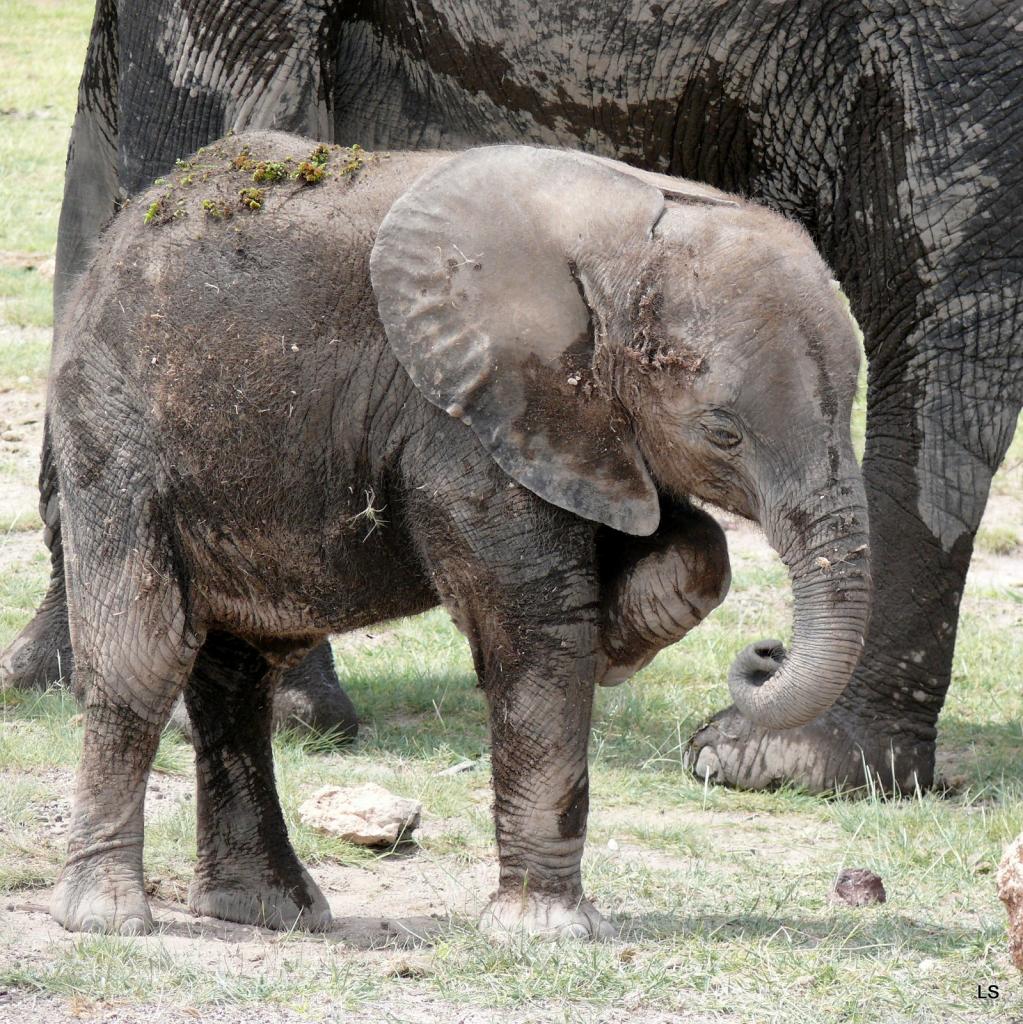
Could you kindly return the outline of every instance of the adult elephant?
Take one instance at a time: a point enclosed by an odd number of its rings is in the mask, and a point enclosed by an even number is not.
[[[1019,338],[1023,243],[1023,106],[1023,13],[1017,3],[832,0],[638,2],[616,5],[568,0],[538,6],[515,0],[429,0],[136,4],[99,0],[71,146],[58,252],[57,303],[84,264],[98,231],[119,200],[170,168],[176,158],[231,128],[273,126],[378,148],[450,147],[496,139],[575,146],[748,194],[801,221],[834,267],[864,330],[869,362],[869,414],[864,470],[879,588],[863,659],[851,684],[833,709],[808,727],[779,734],[754,728],[729,708],[699,731],[689,750],[698,773],[745,787],[764,787],[787,779],[813,790],[863,783],[868,770],[886,788],[931,785],[937,720],[949,684],[959,601],[992,476],[1010,441],[1023,396],[1023,355]],[[52,481],[43,473],[44,506],[57,566],[48,614],[27,628],[52,640],[53,608],[62,606],[59,535]]]

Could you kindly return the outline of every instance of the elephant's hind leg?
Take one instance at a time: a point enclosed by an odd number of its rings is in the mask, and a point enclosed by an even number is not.
[[[324,930],[332,923],[328,904],[290,845],[274,779],[271,744],[273,693],[279,674],[253,646],[230,634],[211,632],[198,656],[185,693],[196,754],[198,835],[198,861],[188,900],[193,911],[221,919],[282,929]]]
[[[358,717],[355,707],[341,686],[336,673],[330,643],[324,640],[311,650],[299,664],[283,673],[274,694],[272,723],[275,731],[285,728],[308,732],[328,739],[340,746],[354,739],[358,731]]]
[[[186,682],[198,642],[189,627],[179,584],[155,545],[105,544],[99,530],[81,529],[76,539],[76,556],[69,559],[68,590],[76,669],[85,699],[83,752],[78,772],[66,862],[51,897],[51,913],[67,930],[132,934],[148,932],[153,924],[143,885],[143,807],[149,770],[174,701]]]

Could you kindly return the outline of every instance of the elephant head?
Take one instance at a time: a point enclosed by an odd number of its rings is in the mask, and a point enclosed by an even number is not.
[[[628,534],[649,535],[658,528],[661,497],[697,497],[759,522],[790,571],[795,599],[794,644],[788,655],[774,640],[748,646],[734,662],[728,681],[736,704],[753,722],[772,728],[790,728],[810,721],[829,707],[847,684],[860,653],[869,612],[866,504],[848,428],[860,353],[853,325],[813,244],[800,228],[763,209],[702,186],[577,153],[507,145],[470,150],[423,175],[391,208],[378,233],[369,264],[378,309],[391,346],[415,384],[430,401],[468,425],[504,471],[548,502]]]

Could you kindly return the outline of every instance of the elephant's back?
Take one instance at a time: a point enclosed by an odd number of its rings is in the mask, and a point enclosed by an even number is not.
[[[394,201],[424,172],[452,155],[445,153],[368,153],[357,147],[325,146],[297,135],[262,131],[226,137],[181,160],[173,172],[133,199],[112,223],[68,302],[68,312],[59,328],[57,348],[61,359],[74,352],[104,350],[108,361],[146,386],[159,390],[161,382],[154,367],[240,364],[273,380],[292,375],[278,361],[305,348],[301,341],[330,335],[343,346],[363,346],[382,339],[369,279],[368,260],[377,228]]]
[[[225,137],[176,162],[176,168],[134,199],[116,221],[118,237],[138,237],[147,246],[166,234],[178,240],[216,236],[217,225],[237,231],[252,224],[260,231],[276,233],[282,228],[293,231],[306,219],[310,230],[322,232],[330,221],[343,216],[342,232],[379,225],[390,206],[421,174],[454,155],[446,152],[368,152],[357,144],[342,146],[282,132],[252,131]]]
[[[330,285],[360,286],[376,230],[392,204],[422,173],[453,156],[443,152],[369,153],[355,145],[345,148],[282,132],[255,131],[227,136],[178,161],[174,170],[128,202],[106,231],[91,262],[72,293],[60,334],[75,333],[70,327],[98,326],[98,311],[113,306],[119,310],[117,333],[138,332],[147,320],[162,319],[187,296],[185,312],[195,312],[207,324],[231,305],[255,307],[269,295],[310,306],[315,289],[295,288],[297,282],[329,279]]]
[[[116,400],[132,421],[142,423],[160,477],[171,471],[217,503],[243,491],[253,477],[264,481],[248,514],[267,517],[284,495],[303,495],[302,509],[316,510],[325,498],[309,490],[327,443],[337,445],[339,464],[349,461],[343,448],[366,408],[399,410],[413,398],[413,385],[400,375],[379,323],[367,263],[376,229],[392,203],[419,175],[451,154],[369,154],[353,148],[329,147],[324,157],[314,141],[277,133],[259,132],[230,137],[205,148],[137,199],[116,218],[69,302],[54,363],[58,405],[84,401],[103,407]]]

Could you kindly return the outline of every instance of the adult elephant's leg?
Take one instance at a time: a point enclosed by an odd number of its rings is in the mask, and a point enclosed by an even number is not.
[[[198,861],[188,900],[193,911],[225,920],[263,925],[271,928],[320,930],[330,925],[330,911],[324,897],[294,853],[289,840],[274,780],[271,745],[272,690],[279,674],[253,646],[227,633],[210,633],[197,659],[185,692],[196,756],[198,839]]]
[[[323,641],[310,652],[299,665],[283,673],[273,695],[272,723],[274,730],[287,728],[310,732],[328,738],[340,744],[354,739],[358,731],[358,719],[355,707],[341,686],[336,673],[331,647],[328,641]]]
[[[54,304],[55,322],[59,321],[66,298],[74,282],[86,268],[101,231],[126,195],[119,182],[119,108],[120,52],[118,6],[117,0],[97,0],[85,62],[79,85],[76,114],[69,142],[59,223],[54,284]]]
[[[349,743],[358,734],[358,715],[352,702],[340,685],[336,672],[329,642],[323,641],[314,648],[299,665],[282,673],[272,695],[272,731],[284,729],[313,735],[338,745]],[[171,720],[172,725],[188,738],[193,739],[193,725],[183,699],[175,708]]]
[[[44,524],[44,540],[50,552],[51,562],[51,576],[46,593],[34,616],[0,655],[0,688],[43,689],[52,684],[69,684],[73,676],[73,656],[69,630],[57,475],[53,464],[52,447],[47,430],[44,439],[40,480],[40,515]]]

